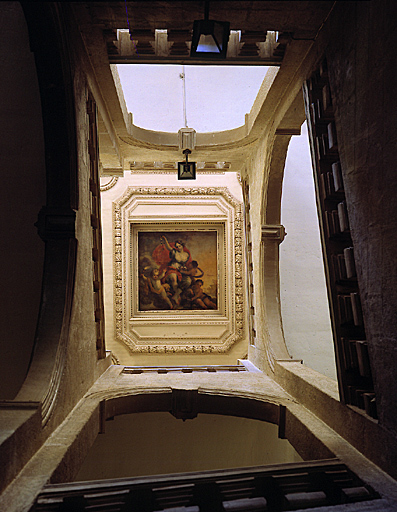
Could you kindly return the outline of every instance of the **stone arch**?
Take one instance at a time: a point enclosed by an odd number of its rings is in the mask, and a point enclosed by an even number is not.
[[[40,301],[44,247],[34,226],[38,212],[45,200],[45,181],[43,129],[40,108],[40,100],[36,69],[29,47],[29,38],[22,8],[18,2],[1,3],[1,39],[0,48],[3,76],[0,87],[1,133],[0,142],[1,164],[1,225],[2,249],[0,259],[2,320],[0,330],[0,345],[3,356],[0,365],[0,387],[2,399],[13,399],[18,392],[25,378],[32,352]]]
[[[280,296],[279,265],[279,246],[286,234],[284,228],[281,224],[281,200],[285,163],[289,145],[292,135],[299,135],[301,125],[305,119],[302,91],[299,92],[289,107],[274,134],[270,151],[266,185],[263,191],[262,210],[261,215],[262,221],[261,258],[263,274],[262,287],[262,295],[264,299],[267,316],[267,322],[269,337],[269,341],[266,347],[267,365],[273,373],[276,360],[291,359],[286,346],[282,324]]]
[[[269,345],[267,349],[268,364],[273,372],[276,359],[286,359],[290,358],[285,342],[282,324],[280,304],[279,265],[279,246],[285,235],[284,229],[280,222],[281,198],[285,160],[291,135],[276,135],[275,135],[269,167],[269,179],[264,202],[261,246],[262,253],[261,258],[264,278],[263,283],[263,293],[267,315],[269,335]]]
[[[200,413],[238,416],[265,421],[275,424],[280,424],[280,404],[270,401],[259,400],[251,397],[246,397],[235,394],[226,395],[217,393],[202,392],[198,389],[173,388],[166,392],[152,393],[131,394],[104,399],[101,403],[101,421],[122,414],[141,412],[169,412],[177,418],[184,419],[192,419]]]
[[[66,33],[67,27],[61,17],[57,4],[37,4],[25,2],[22,6],[29,33],[30,47],[34,55],[41,102],[41,111],[44,136],[46,184],[46,203],[40,211],[36,225],[40,236],[45,243],[45,250],[41,301],[31,362],[27,377],[15,400],[21,401],[35,401],[41,403],[43,423],[48,421],[55,403],[65,362],[74,285],[77,245],[75,237],[75,219],[78,202],[76,142],[72,81]]]
[[[240,417],[254,419],[279,425],[279,437],[286,438],[305,460],[334,457],[332,452],[316,437],[300,419],[293,401],[286,395],[267,396],[259,390],[254,393],[246,393],[240,389],[232,391],[222,386],[205,390],[192,387],[187,389],[177,385],[165,388],[151,379],[151,385],[133,390],[111,390],[97,393],[76,409],[65,426],[65,451],[49,478],[52,484],[68,481],[74,478],[99,432],[105,432],[105,421],[119,415],[149,412],[168,412],[181,419],[193,418],[200,413]]]

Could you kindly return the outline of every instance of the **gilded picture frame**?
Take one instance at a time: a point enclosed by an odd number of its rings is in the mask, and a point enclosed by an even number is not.
[[[218,310],[218,231],[214,229],[169,230],[164,228],[155,230],[142,230],[137,232],[137,242],[138,262],[133,284],[138,283],[138,311],[168,311],[173,312]]]

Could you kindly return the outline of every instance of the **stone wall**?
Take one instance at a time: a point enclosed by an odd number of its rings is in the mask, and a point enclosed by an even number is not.
[[[34,165],[37,169],[32,184],[20,182],[20,189],[25,194],[30,193],[29,199],[8,193],[10,197],[26,206],[34,203],[43,207],[40,211],[28,212],[32,223],[37,220],[37,228],[45,249],[42,299],[39,315],[33,325],[37,324],[34,349],[27,378],[16,398],[17,402],[40,402],[43,422],[48,428],[41,433],[44,437],[62,421],[107,365],[105,361],[98,361],[96,353],[96,332],[93,293],[92,239],[88,150],[87,78],[92,72],[86,64],[78,33],[73,31],[65,12],[61,12],[55,4],[48,5],[44,11],[29,3],[24,12],[29,29],[30,45],[34,56],[41,98],[41,113],[31,97],[33,112],[31,122],[37,124],[32,130],[39,150],[43,148],[39,129],[42,125],[44,130],[47,195],[43,198],[43,171],[39,166],[45,162],[35,155]],[[35,262],[35,271],[31,270],[33,281],[41,271],[39,256],[43,250],[34,240],[28,245],[26,241],[23,257]],[[16,308],[8,317],[9,324],[24,325],[23,318]],[[13,233],[16,238],[27,236],[20,230]],[[16,258],[21,268],[21,277],[25,271],[23,262]],[[32,315],[37,306],[32,299]],[[68,52],[71,46],[75,52]]]
[[[396,256],[397,244],[396,215],[397,207],[396,140],[396,94],[397,78],[395,60],[395,51],[397,35],[395,28],[396,7],[393,1],[351,2],[339,7],[335,13],[333,32],[339,36],[332,39],[326,53],[329,69],[331,88],[335,104],[336,126],[351,229],[357,263],[359,288],[362,299],[366,334],[368,341],[377,398],[379,421],[388,429],[397,434],[396,407],[396,381],[397,353],[396,349],[397,317],[396,313],[397,297],[397,283]]]
[[[242,248],[235,248],[235,237],[238,233],[240,239],[242,224],[238,216],[241,209],[241,186],[235,173],[217,172],[210,174],[199,172],[194,182],[178,181],[174,172],[149,173],[142,170],[133,172],[125,171],[123,176],[113,181],[108,177],[102,177],[101,202],[102,206],[106,341],[108,349],[112,350],[115,361],[125,365],[166,365],[233,364],[247,356],[247,337],[245,295],[245,286],[240,286],[237,294],[235,260],[241,261]],[[187,229],[218,230],[217,269],[218,308],[214,310],[195,309],[189,310],[141,310],[137,300],[139,287],[137,231],[157,230],[161,236],[161,230],[166,231],[183,231]],[[115,230],[115,206],[121,211],[121,229]],[[241,301],[241,310],[237,311],[232,297]],[[115,307],[116,293],[122,303],[118,311]],[[115,254],[115,234],[121,245]],[[198,258],[187,241],[187,248],[192,251],[192,259]],[[123,286],[116,290],[115,285],[122,282]],[[204,283],[207,275],[204,269]]]

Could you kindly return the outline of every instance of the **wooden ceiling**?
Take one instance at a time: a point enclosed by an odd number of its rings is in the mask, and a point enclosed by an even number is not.
[[[209,5],[209,18],[220,21],[229,21],[231,30],[254,31],[261,31],[266,30],[284,32],[290,32],[297,38],[314,38],[317,32],[335,2],[328,1],[211,1]],[[131,28],[139,30],[156,29],[181,30],[191,30],[194,20],[204,18],[204,1],[181,1],[128,1],[127,6],[130,24]],[[128,28],[125,2],[74,2],[85,7],[88,11],[94,24],[100,26],[104,29],[124,29]]]

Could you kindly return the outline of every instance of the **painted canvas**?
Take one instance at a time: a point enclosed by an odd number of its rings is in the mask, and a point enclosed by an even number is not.
[[[218,310],[217,232],[211,230],[201,231],[138,231],[138,255],[139,311],[164,310]]]

